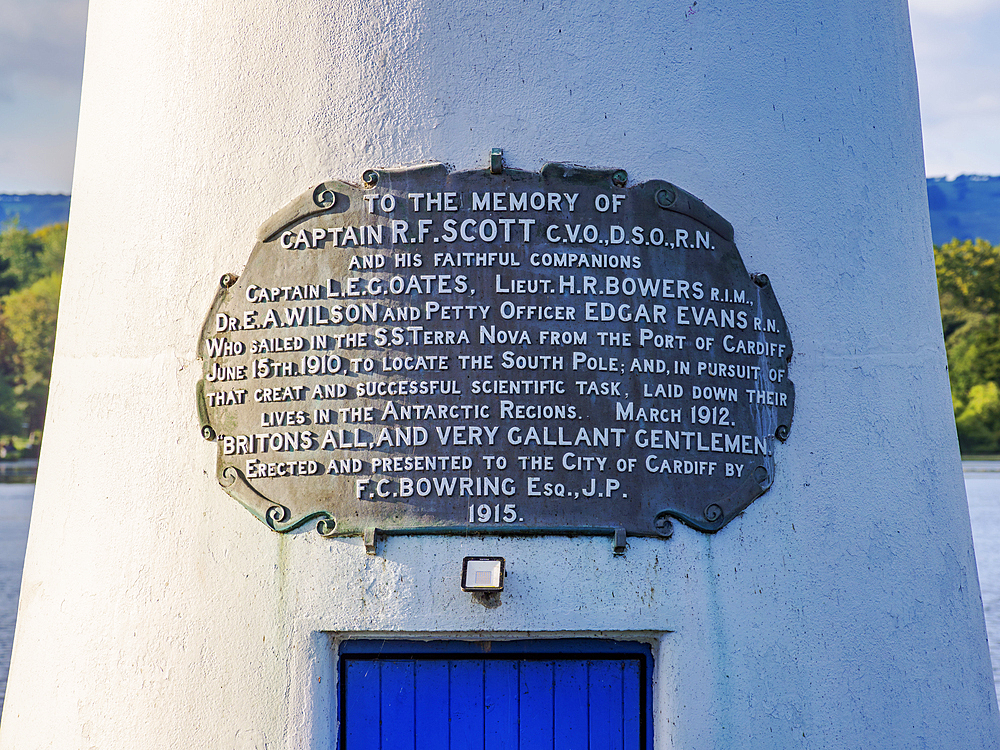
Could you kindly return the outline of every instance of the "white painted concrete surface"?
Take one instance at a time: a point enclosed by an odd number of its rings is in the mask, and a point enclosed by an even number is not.
[[[76,178],[53,384],[0,741],[1,747],[332,748],[336,707],[333,644],[355,632],[468,637],[591,635],[651,638],[657,642],[655,737],[658,748],[996,748],[1000,733],[938,319],[906,3],[715,2],[483,3],[169,0],[91,1]],[[490,147],[503,147],[509,165],[535,170],[548,160],[627,168],[632,179],[667,178],[698,196],[732,222],[747,267],[769,274],[797,347],[790,372],[798,393],[791,439],[779,450],[775,487],[715,537],[679,527],[670,541],[632,540],[625,558],[612,558],[610,540],[394,538],[372,559],[358,542],[325,540],[308,531],[279,537],[222,492],[214,477],[215,446],[200,438],[193,391],[200,372],[195,342],[221,273],[242,270],[258,225],[293,197],[327,177],[356,180],[364,168],[443,160],[458,169],[485,167]],[[458,589],[462,556],[497,553],[507,557],[510,575],[500,608],[486,609]]]

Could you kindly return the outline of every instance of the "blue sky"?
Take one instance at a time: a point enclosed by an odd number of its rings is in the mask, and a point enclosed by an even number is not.
[[[0,193],[70,192],[82,69],[87,0],[0,0]],[[920,90],[927,175],[954,177],[963,173],[1000,175],[1000,13],[1000,0],[909,0]]]
[[[0,0],[0,193],[49,192],[70,192],[79,105],[87,0]]]
[[[963,173],[1000,175],[1000,5],[1000,0],[910,0],[911,21],[919,82],[926,168],[928,176],[956,176]]]

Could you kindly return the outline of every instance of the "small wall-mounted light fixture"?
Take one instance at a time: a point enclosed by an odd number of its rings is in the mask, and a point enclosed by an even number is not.
[[[505,571],[505,560],[501,557],[465,557],[463,561],[461,584],[462,591],[477,592],[498,592],[503,590]]]

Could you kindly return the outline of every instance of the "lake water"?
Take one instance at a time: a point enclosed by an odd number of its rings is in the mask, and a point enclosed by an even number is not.
[[[27,539],[34,488],[34,484],[0,484],[0,710],[5,693],[18,603],[22,569]]]
[[[1000,461],[965,462],[965,477],[981,588],[995,682],[1000,693]],[[3,704],[17,609],[21,574],[27,539],[34,485],[28,484],[0,484],[0,710]]]
[[[983,604],[989,640],[994,679],[1000,693],[1000,461],[964,462],[966,486]]]

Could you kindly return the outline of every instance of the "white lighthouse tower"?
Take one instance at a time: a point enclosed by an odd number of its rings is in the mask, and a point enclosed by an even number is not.
[[[0,747],[518,747],[540,746],[682,748],[997,747],[1000,731],[946,371],[930,243],[915,77],[906,4],[560,3],[163,2],[91,0],[72,214],[50,400],[25,568]]]

